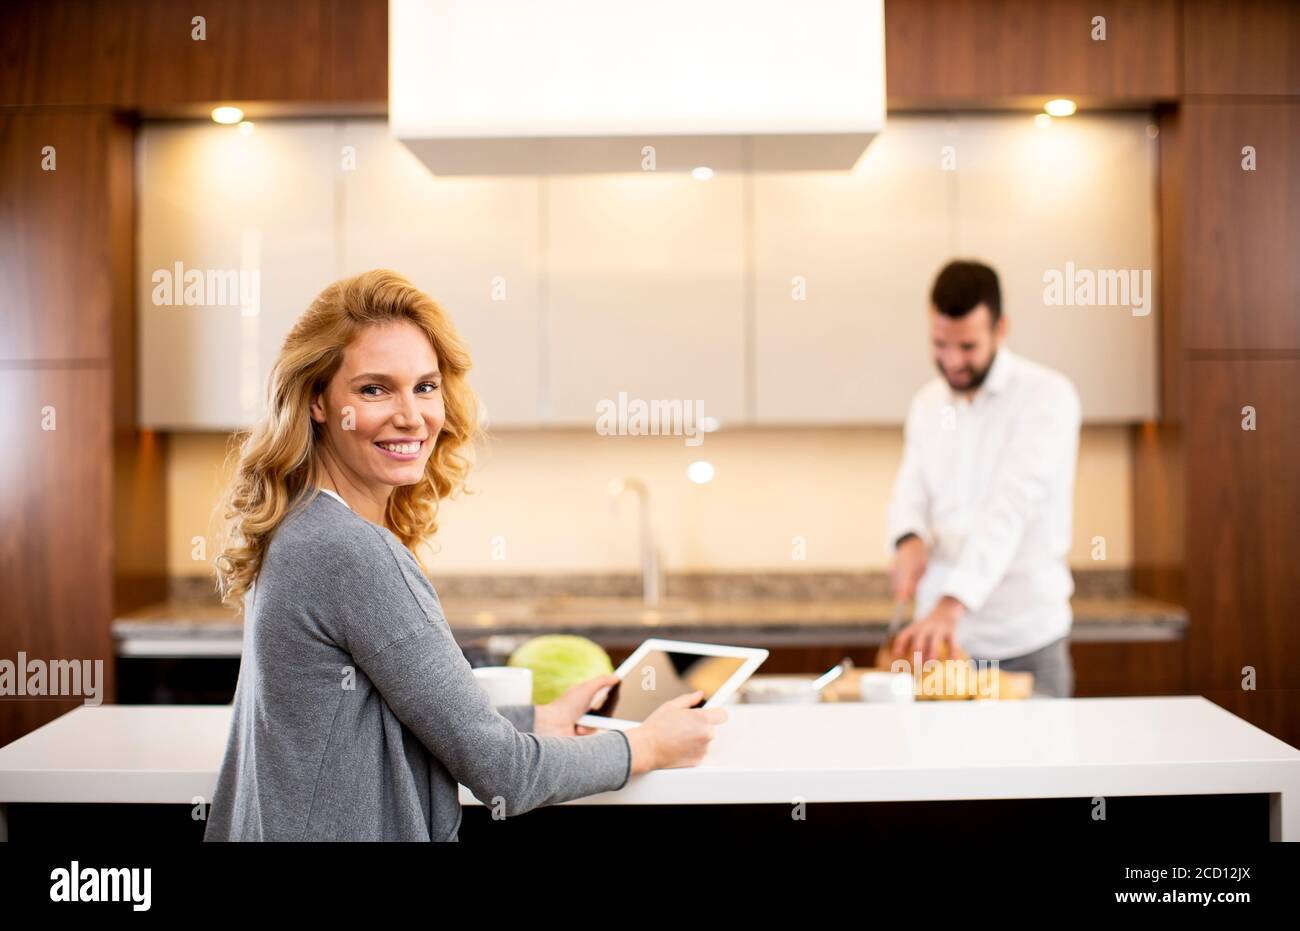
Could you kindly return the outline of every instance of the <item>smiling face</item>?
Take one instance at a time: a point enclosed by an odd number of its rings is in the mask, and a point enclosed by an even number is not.
[[[312,419],[324,427],[322,462],[334,483],[364,493],[374,501],[384,501],[394,487],[417,484],[422,476],[446,417],[437,354],[424,332],[408,321],[367,326],[344,351],[342,363],[324,391],[312,401]]]
[[[936,366],[951,388],[958,393],[977,390],[987,376],[998,348],[1005,334],[1006,318],[1002,315],[995,324],[988,307],[981,303],[960,317],[947,316],[932,308],[930,314],[932,347]]]

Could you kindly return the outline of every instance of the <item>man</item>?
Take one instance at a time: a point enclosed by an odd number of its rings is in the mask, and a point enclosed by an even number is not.
[[[935,362],[941,376],[924,386],[913,399],[906,421],[904,454],[888,512],[888,545],[893,552],[890,581],[896,603],[915,599],[915,621],[900,632],[896,644],[899,654],[935,658],[943,644],[957,644],[975,659],[998,660],[1001,669],[1033,672],[1036,692],[1067,698],[1073,691],[1073,669],[1069,652],[1073,582],[1068,566],[1075,471],[1081,416],[1078,394],[1065,376],[1012,353],[1004,344],[1007,330],[996,272],[984,264],[955,260],[941,270],[932,288],[929,321]]]

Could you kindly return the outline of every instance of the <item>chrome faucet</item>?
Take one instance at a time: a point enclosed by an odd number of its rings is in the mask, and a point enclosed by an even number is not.
[[[607,488],[610,496],[611,511],[616,511],[619,498],[627,491],[637,493],[639,500],[639,530],[644,603],[648,605],[659,605],[663,594],[664,581],[660,556],[655,542],[650,519],[649,492],[645,483],[634,477],[613,479]]]

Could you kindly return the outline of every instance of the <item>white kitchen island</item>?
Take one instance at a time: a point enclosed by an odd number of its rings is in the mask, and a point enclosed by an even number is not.
[[[636,776],[623,790],[576,800],[569,805],[686,805],[1076,798],[1135,796],[1268,794],[1271,838],[1300,841],[1300,751],[1198,696],[978,702],[931,702],[892,705],[845,703],[800,706],[734,705],[701,766]],[[230,706],[107,706],[79,708],[0,750],[0,806],[25,803],[124,803],[185,804],[210,799],[229,727]],[[477,803],[462,787],[463,802]]]

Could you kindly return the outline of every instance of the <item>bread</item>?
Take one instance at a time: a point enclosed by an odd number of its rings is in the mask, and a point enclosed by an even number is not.
[[[1016,700],[1028,698],[1032,693],[1034,677],[1032,673],[1003,671],[999,668],[972,662],[968,654],[954,643],[950,657],[947,644],[942,644],[934,662],[923,663],[915,673],[918,683],[916,700],[964,700],[981,699]],[[876,669],[910,672],[915,656],[901,656],[894,653],[894,641],[892,638],[877,650]]]
[[[900,671],[910,671],[911,666],[914,656],[910,654],[905,656],[895,654],[894,647],[897,637],[887,641],[877,650],[875,668],[887,671],[891,669],[895,660],[902,660],[908,664],[907,668]],[[961,647],[954,643],[951,655],[949,655],[948,644],[942,643],[935,658],[941,661],[951,659],[968,661],[970,657]]]

